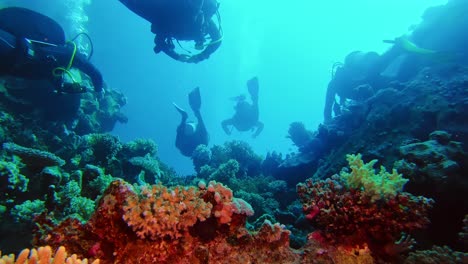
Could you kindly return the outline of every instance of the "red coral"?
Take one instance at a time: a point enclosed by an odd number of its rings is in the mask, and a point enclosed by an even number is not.
[[[338,182],[330,179],[313,182],[309,179],[303,184],[299,184],[297,190],[303,205],[304,212],[318,230],[322,231],[321,234],[329,243],[353,246],[366,244],[373,245],[384,245],[396,241],[400,236],[401,232],[408,232],[425,227],[429,222],[427,214],[432,205],[432,200],[420,196],[416,197],[408,193],[400,193],[391,199],[372,202],[371,197],[367,196],[358,190],[346,189]]]

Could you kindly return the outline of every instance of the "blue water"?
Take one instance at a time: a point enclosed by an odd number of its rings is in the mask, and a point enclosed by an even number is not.
[[[357,50],[384,52],[388,47],[382,39],[392,39],[407,33],[411,25],[418,23],[423,12],[429,6],[445,4],[448,0],[357,0],[353,1],[341,0],[316,1],[306,0],[276,1],[220,0],[220,8],[224,38],[221,47],[210,59],[198,64],[186,64],[175,61],[163,54],[153,54],[153,35],[150,31],[150,24],[127,9],[119,1],[101,0],[85,5],[85,12],[89,19],[84,25],[92,38],[95,50],[92,61],[102,72],[109,87],[123,91],[129,101],[123,110],[129,118],[129,123],[116,126],[113,133],[125,141],[137,138],[152,138],[159,145],[159,157],[182,175],[193,172],[191,160],[181,155],[174,145],[176,128],[181,118],[172,105],[172,101],[189,110],[186,94],[196,86],[200,86],[203,101],[202,111],[210,136],[210,145],[221,144],[227,140],[238,139],[248,141],[260,155],[274,150],[286,153],[296,150],[286,135],[290,123],[294,121],[304,122],[307,128],[314,129],[321,122],[326,88],[333,63],[342,60],[350,51]],[[251,139],[251,133],[234,132],[231,136],[225,135],[220,124],[222,120],[230,117],[233,113],[233,102],[229,98],[246,92],[245,81],[254,76],[258,76],[260,83],[260,119],[266,126],[259,138]],[[0,5],[19,5],[39,11],[66,24],[70,19],[63,16],[68,0],[48,0],[48,4],[30,1],[0,1]]]

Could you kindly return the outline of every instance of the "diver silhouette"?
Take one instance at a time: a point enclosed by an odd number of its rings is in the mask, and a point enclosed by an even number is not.
[[[258,102],[259,86],[258,77],[254,77],[247,81],[248,92],[249,92],[252,102],[253,103],[248,103],[244,95],[241,95],[234,98],[237,102],[234,108],[235,110],[234,116],[221,122],[222,127],[226,134],[230,135],[233,127],[239,131],[243,131],[254,130],[252,137],[254,138],[258,136],[262,131],[264,127],[263,123],[259,121],[259,113]]]
[[[172,58],[181,62],[196,63],[209,58],[211,54],[217,50],[221,44],[222,36],[220,17],[218,10],[219,3],[215,0],[118,0],[122,3],[129,9],[146,20],[151,23],[151,32],[157,35],[154,40],[155,44],[154,49],[155,53],[163,52]],[[194,48],[200,52],[196,54],[184,54],[176,52],[175,47],[181,41],[195,41]],[[217,17],[218,26],[215,22],[214,17]]]
[[[194,151],[199,144],[208,145],[209,136],[202,118],[200,110],[201,106],[201,99],[199,87],[197,87],[191,91],[188,96],[190,106],[194,114],[197,119],[197,123],[192,122],[188,121],[188,116],[187,112],[174,103],[173,104],[178,112],[181,114],[181,121],[177,129],[176,141],[175,144],[176,146],[184,156],[191,157]]]

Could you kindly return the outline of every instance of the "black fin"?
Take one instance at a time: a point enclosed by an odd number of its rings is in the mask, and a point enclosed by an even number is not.
[[[256,77],[254,77],[247,81],[247,84],[248,90],[250,94],[253,101],[257,101],[258,100],[259,86],[258,78]]]
[[[199,87],[194,88],[189,94],[189,103],[191,107],[194,112],[199,111],[200,111],[201,105],[201,97]]]

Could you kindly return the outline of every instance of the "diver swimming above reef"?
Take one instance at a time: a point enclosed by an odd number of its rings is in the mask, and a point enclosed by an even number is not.
[[[245,95],[241,95],[234,98],[237,102],[235,106],[235,113],[233,117],[222,121],[222,127],[226,134],[230,135],[233,127],[240,131],[256,130],[252,136],[255,138],[262,132],[264,125],[263,123],[259,121],[258,95],[259,89],[259,84],[258,79],[259,78],[255,77],[247,81],[247,85],[250,96],[251,96],[252,104],[248,103],[245,99]]]
[[[154,52],[158,53],[162,51],[172,58],[182,62],[197,63],[206,59],[220,47],[222,39],[222,33],[220,20],[220,16],[218,10],[219,3],[215,0],[130,0],[118,0],[135,13],[146,20],[151,23],[151,29],[152,33],[156,34]],[[195,41],[195,50],[199,50],[199,53],[192,55],[178,53],[175,48],[175,42],[180,45],[179,41]],[[213,20],[216,14],[218,24]]]
[[[181,122],[177,129],[177,133],[175,145],[180,151],[184,156],[191,157],[194,151],[199,144],[208,145],[209,137],[208,133],[202,118],[200,110],[201,106],[201,99],[199,87],[197,87],[189,93],[189,104],[197,119],[197,125],[193,122],[187,122],[188,116],[187,112],[174,103],[173,103],[176,109],[181,115]]]
[[[56,91],[60,93],[80,93],[85,92],[89,89],[78,81],[76,74],[72,73],[73,70],[77,69],[89,76],[96,92],[102,91],[103,85],[103,79],[101,74],[95,66],[91,64],[86,56],[78,52],[76,45],[72,42],[65,42],[65,35],[63,29],[57,22],[46,16],[28,9],[15,7],[0,9],[0,74],[18,77],[31,80],[49,80],[54,86]]]

